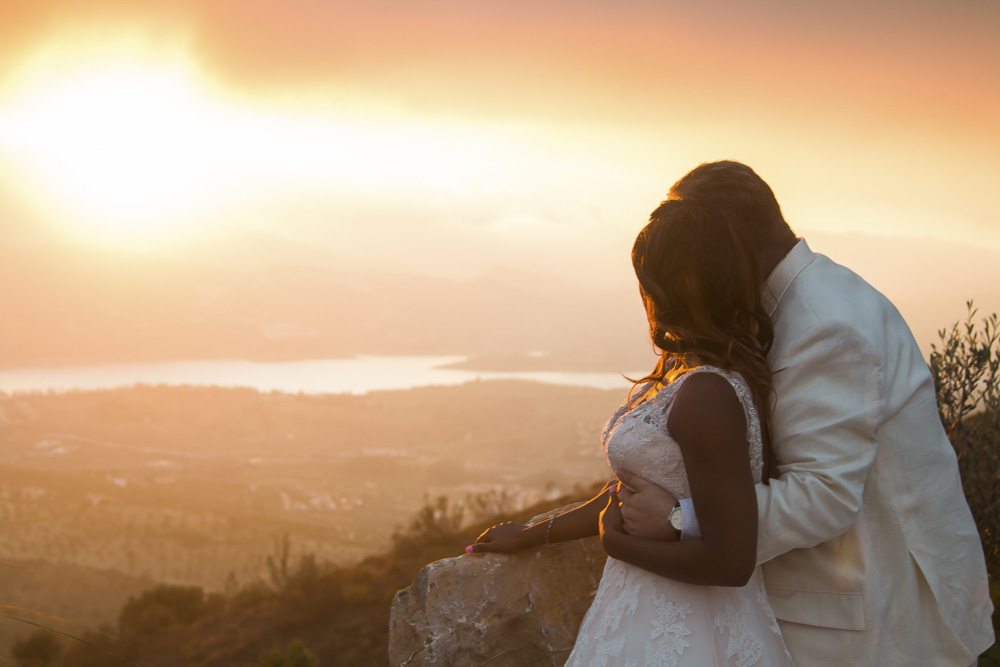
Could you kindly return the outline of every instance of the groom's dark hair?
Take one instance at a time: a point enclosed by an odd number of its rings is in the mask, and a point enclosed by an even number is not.
[[[738,229],[733,230],[754,256],[766,264],[775,262],[795,243],[796,237],[785,220],[773,192],[766,182],[749,167],[741,163],[727,160],[701,164],[680,179],[671,187],[667,201],[676,200],[688,201],[719,210],[737,222]]]
[[[767,356],[773,342],[773,324],[760,287],[783,256],[798,242],[784,219],[770,187],[753,170],[740,163],[730,161],[701,164],[672,186],[668,198],[657,207],[634,243],[632,258],[649,324],[651,340],[662,356],[653,372],[637,381],[635,387],[650,380],[665,384],[687,370],[690,359],[735,371],[748,380],[757,406],[770,406],[773,390]],[[770,409],[759,410],[765,442],[770,442]],[[776,475],[769,450],[764,457],[768,477]]]

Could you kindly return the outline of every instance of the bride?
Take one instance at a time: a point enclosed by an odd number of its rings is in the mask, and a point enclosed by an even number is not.
[[[604,426],[603,445],[613,470],[629,470],[696,506],[700,538],[649,540],[625,532],[617,493],[629,493],[623,483],[610,483],[598,496],[582,506],[530,527],[511,522],[489,528],[467,551],[509,553],[540,545],[598,535],[609,557],[597,594],[582,624],[568,666],[608,665],[777,666],[792,664],[765,593],[760,568],[755,566],[758,516],[754,484],[766,478],[772,464],[768,443],[771,376],[765,361],[774,333],[758,289],[767,276],[758,275],[737,220],[712,206],[671,198],[659,205],[635,241],[632,256],[653,342],[662,355],[652,373],[636,382],[626,401]],[[670,522],[680,529],[679,508],[675,508]]]

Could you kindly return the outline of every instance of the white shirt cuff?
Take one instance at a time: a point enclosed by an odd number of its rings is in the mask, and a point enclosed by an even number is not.
[[[688,498],[682,498],[678,501],[680,505],[682,517],[681,540],[701,537],[700,527],[696,516],[692,499]]]

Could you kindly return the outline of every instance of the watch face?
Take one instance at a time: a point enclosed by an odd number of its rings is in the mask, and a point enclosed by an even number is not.
[[[669,516],[669,521],[672,527],[677,530],[681,530],[683,525],[682,516],[682,511],[679,507],[672,510]]]

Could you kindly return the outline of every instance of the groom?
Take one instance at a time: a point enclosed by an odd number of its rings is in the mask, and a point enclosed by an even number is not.
[[[981,544],[961,487],[955,455],[938,420],[932,376],[903,319],[886,299],[852,272],[815,253],[787,227],[770,187],[747,166],[731,161],[699,165],[674,185],[669,198],[702,201],[752,225],[756,246],[748,249],[768,278],[761,289],[774,325],[774,341],[768,356],[774,387],[771,441],[779,477],[756,487],[759,515],[758,554],[772,606],[795,664],[806,666],[970,665],[993,641],[988,585]],[[676,539],[676,531],[664,521],[676,503],[665,491],[624,470],[618,477],[633,490],[621,489],[622,513],[627,533],[658,539]],[[686,498],[680,509],[684,538],[697,537],[696,507]]]

